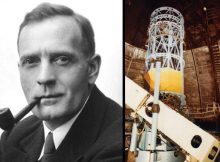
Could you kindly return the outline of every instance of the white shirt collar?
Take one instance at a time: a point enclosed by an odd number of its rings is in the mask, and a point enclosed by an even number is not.
[[[43,121],[44,133],[44,139],[46,139],[46,137],[50,131],[51,132],[53,133],[53,137],[55,148],[57,149],[59,145],[60,145],[62,141],[65,137],[72,125],[75,121],[80,113],[82,109],[81,109],[79,113],[68,121],[55,129],[56,130],[52,131],[49,129],[47,127],[45,123],[45,121]]]

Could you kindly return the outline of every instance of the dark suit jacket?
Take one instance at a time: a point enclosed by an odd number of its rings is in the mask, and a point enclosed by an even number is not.
[[[99,91],[97,87],[94,87],[89,99],[83,110],[58,148],[54,156],[53,162],[101,162],[120,162],[124,160],[122,160],[123,152],[122,139],[123,135],[122,118],[122,108],[112,100],[106,97]],[[2,135],[0,143],[0,162],[36,162],[40,154],[44,141],[44,134],[42,122],[34,116],[30,116],[19,123],[9,132],[5,131]]]

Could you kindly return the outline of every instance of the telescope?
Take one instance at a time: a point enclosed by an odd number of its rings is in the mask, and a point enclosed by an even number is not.
[[[13,128],[14,125],[18,122],[27,114],[35,107],[40,100],[40,98],[39,98],[35,100],[34,100],[31,102],[26,106],[14,117],[11,112],[9,108],[6,108],[0,109],[0,128],[7,131]]]

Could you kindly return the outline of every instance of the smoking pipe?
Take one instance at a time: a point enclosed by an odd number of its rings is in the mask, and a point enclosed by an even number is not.
[[[21,120],[24,116],[30,112],[33,108],[40,100],[40,99],[41,98],[37,99],[31,102],[26,106],[25,106],[14,118],[9,108],[6,108],[0,109],[0,128],[2,128],[4,130],[8,130],[12,129],[15,124]]]

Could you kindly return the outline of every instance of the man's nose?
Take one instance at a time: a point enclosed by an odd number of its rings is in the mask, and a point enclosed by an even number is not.
[[[50,63],[46,62],[42,62],[40,67],[38,76],[37,81],[38,84],[41,85],[45,85],[47,86],[55,84],[55,73],[54,69]]]

